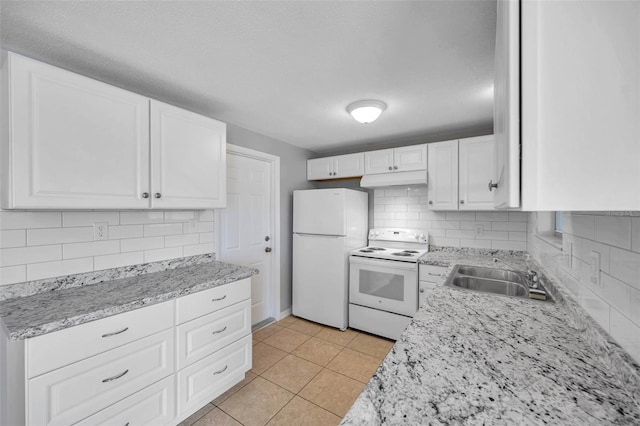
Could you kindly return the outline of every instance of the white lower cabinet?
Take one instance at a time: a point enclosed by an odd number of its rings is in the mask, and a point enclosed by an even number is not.
[[[52,425],[73,424],[118,401],[171,374],[174,367],[174,347],[173,330],[168,330],[124,346],[87,359],[29,380],[28,387],[28,423],[36,425]]]
[[[203,406],[243,379],[246,373],[252,366],[252,339],[250,334],[240,340],[209,356],[185,368],[177,373],[178,402],[179,418],[185,418]]]
[[[439,285],[443,284],[447,277],[446,272],[448,268],[443,266],[427,265],[421,264],[419,267],[419,287],[418,300],[419,306],[422,306],[427,299],[428,291]]]
[[[242,280],[165,302],[25,340],[9,343],[9,377],[12,393],[9,397],[8,424],[45,426],[54,425],[160,425],[177,424],[243,379],[252,364],[250,278]]]
[[[140,391],[76,424],[78,426],[101,426],[120,425],[139,426],[146,425],[150,426],[173,425],[175,414],[175,383],[174,374]]]

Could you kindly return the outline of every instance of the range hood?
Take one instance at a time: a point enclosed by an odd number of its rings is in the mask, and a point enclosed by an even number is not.
[[[362,187],[369,188],[414,185],[427,185],[427,170],[419,170],[417,171],[387,173],[364,175],[361,180],[360,185]]]

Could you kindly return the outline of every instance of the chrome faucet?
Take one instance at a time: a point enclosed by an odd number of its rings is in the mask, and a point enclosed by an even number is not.
[[[538,289],[538,272],[529,269],[524,273],[528,286],[533,289]],[[501,259],[493,257],[493,263],[500,262],[509,267],[510,269],[520,273],[519,269]]]

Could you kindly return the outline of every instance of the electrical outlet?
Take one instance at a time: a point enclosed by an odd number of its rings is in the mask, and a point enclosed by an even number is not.
[[[99,223],[94,223],[94,240],[107,240],[108,238],[108,223],[106,222],[101,222]]]
[[[601,256],[599,252],[595,251],[591,251],[590,256],[590,266],[591,270],[590,281],[594,284],[600,287],[600,270]]]
[[[480,224],[476,224],[475,227],[475,235],[476,237],[480,237],[484,236],[484,225]]]

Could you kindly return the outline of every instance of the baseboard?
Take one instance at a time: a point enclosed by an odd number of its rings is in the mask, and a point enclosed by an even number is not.
[[[284,311],[280,312],[279,316],[277,319],[278,321],[286,317],[291,315],[292,313],[292,309],[290,308]]]

